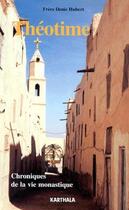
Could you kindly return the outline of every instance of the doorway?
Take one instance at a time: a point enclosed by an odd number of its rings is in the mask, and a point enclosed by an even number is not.
[[[96,196],[96,155],[93,155],[93,174],[92,172],[93,176],[93,196]]]
[[[119,154],[119,210],[126,210],[126,156],[125,147],[120,147]]]
[[[109,156],[105,157],[105,198],[106,206],[106,210],[111,210],[111,158],[110,156],[108,157]]]

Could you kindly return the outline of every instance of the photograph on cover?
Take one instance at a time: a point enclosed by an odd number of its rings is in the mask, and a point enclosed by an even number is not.
[[[0,210],[96,210],[129,210],[128,180],[129,176],[128,170],[129,130],[129,119],[128,114],[129,100],[129,10],[129,0],[122,1],[118,0],[35,0],[31,1],[21,0],[0,0],[0,142]]]

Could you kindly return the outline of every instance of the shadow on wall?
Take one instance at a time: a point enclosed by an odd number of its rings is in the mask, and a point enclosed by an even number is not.
[[[82,192],[81,193],[87,196],[88,196],[92,197],[93,195],[92,185],[93,186],[92,176],[88,173],[82,174],[84,173],[79,174],[79,173],[71,171],[66,168],[64,168],[64,173],[63,171],[64,176],[68,181],[72,181],[76,187],[78,189],[80,189],[78,190]]]
[[[22,151],[20,143],[16,145],[10,145],[10,156],[9,175],[9,197],[11,202],[15,196],[22,192],[22,191],[26,190],[26,187],[22,187],[20,186],[20,182],[24,182],[26,185],[27,179],[13,179],[12,174],[17,173],[15,174],[24,175],[31,174],[31,173],[35,175],[36,174],[44,174],[44,146],[42,149],[42,156],[40,155],[36,156],[36,148],[35,139],[32,135],[31,140],[31,153],[27,156],[22,157]],[[29,180],[29,182],[33,181],[34,180]],[[14,176],[15,178],[15,175]],[[17,185],[19,186],[16,186]]]

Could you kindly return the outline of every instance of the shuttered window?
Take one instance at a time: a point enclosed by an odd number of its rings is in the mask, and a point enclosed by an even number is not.
[[[85,137],[87,137],[87,124],[85,124]]]
[[[108,127],[106,131],[106,144],[105,153],[109,155],[111,154],[111,150],[112,136],[112,127]]]
[[[109,52],[108,57],[108,69],[110,67],[111,63],[111,54]]]
[[[126,47],[124,51],[124,60],[123,75],[122,90],[123,91],[128,88],[129,84],[129,44],[127,45],[126,46]]]
[[[81,126],[81,145],[82,147],[83,139],[83,123]]]
[[[93,132],[93,147],[97,146],[96,145],[96,132]]]
[[[85,92],[83,90],[82,97],[82,105],[84,105],[85,101]]]
[[[110,107],[111,95],[111,72],[109,72],[106,77],[106,82],[107,88],[106,86],[107,91],[106,98],[107,105],[107,109],[111,108]]]

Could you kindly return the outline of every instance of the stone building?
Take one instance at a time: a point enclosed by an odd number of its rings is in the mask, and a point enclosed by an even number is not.
[[[9,199],[15,194],[18,189],[11,188],[11,181],[12,183],[11,174],[13,173],[26,174],[32,172],[43,173],[44,168],[42,156],[43,152],[45,125],[45,87],[44,66],[43,60],[38,49],[37,48],[30,63],[29,92],[28,90],[26,78],[26,53],[25,38],[23,34],[16,36],[16,22],[20,20],[19,14],[18,14],[13,0],[1,0],[0,3],[0,141],[1,139],[0,148],[0,209],[5,208],[5,204],[9,202]]]
[[[90,33],[87,40],[87,57],[86,62],[87,64],[81,81],[77,88],[74,100],[68,103],[67,135],[66,140],[65,171],[72,176],[78,185],[78,187],[94,197],[100,206],[108,210],[124,210],[129,209],[129,197],[128,186],[129,174],[128,170],[129,152],[129,118],[128,114],[129,100],[129,52],[129,38],[128,34],[129,30],[129,15],[128,11],[129,5],[129,1],[107,0],[103,13],[104,14],[96,14],[93,18]]]

